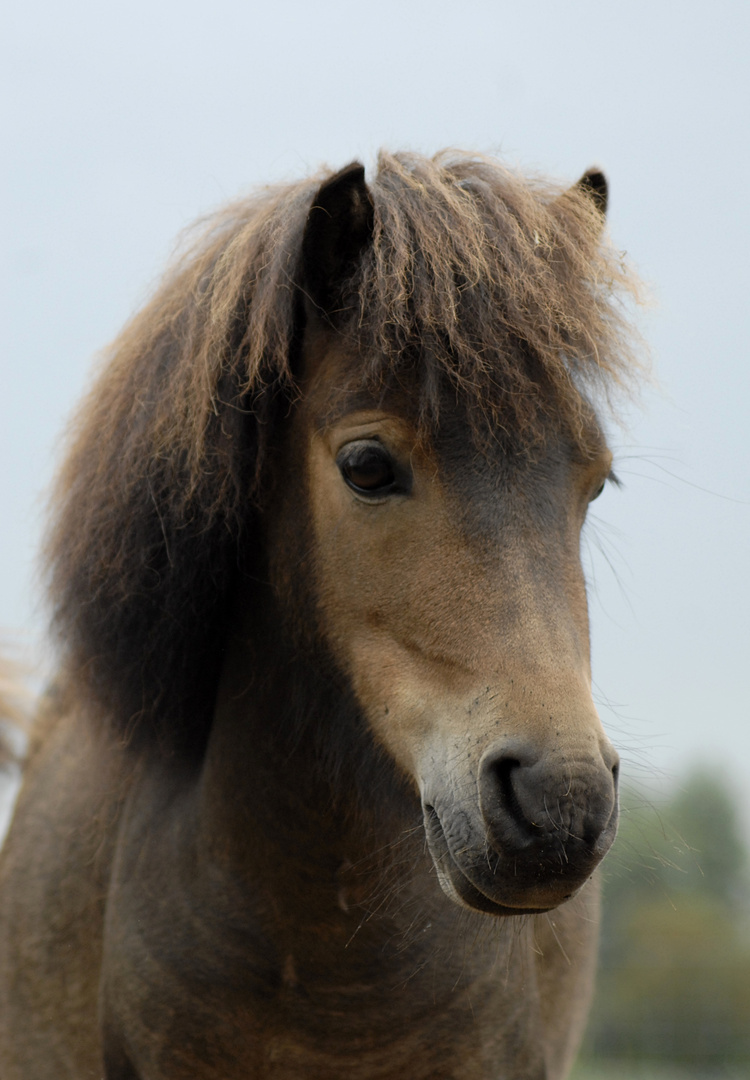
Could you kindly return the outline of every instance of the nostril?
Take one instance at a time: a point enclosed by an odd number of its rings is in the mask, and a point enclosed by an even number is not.
[[[618,759],[612,767],[611,771],[614,783],[615,790],[617,790],[619,779],[620,767],[620,763]]]
[[[496,781],[501,805],[518,824],[525,823],[525,817],[513,783],[513,774],[520,766],[520,762],[516,758],[508,757],[495,762],[491,768]]]

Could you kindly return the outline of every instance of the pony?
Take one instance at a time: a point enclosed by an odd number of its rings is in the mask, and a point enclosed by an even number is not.
[[[487,157],[448,151],[434,157],[382,153],[372,178],[360,164],[263,190],[203,222],[148,303],[112,345],[71,427],[67,455],[54,487],[45,560],[60,667],[40,706],[19,800],[0,866],[0,1064],[3,1080],[239,1080],[275,1078],[562,1080],[582,1037],[595,968],[598,898],[595,870],[616,835],[618,759],[592,703],[586,588],[578,549],[587,508],[613,474],[601,417],[613,390],[629,380],[638,366],[624,305],[635,279],[604,237],[607,182],[596,168],[571,187],[519,175]]]

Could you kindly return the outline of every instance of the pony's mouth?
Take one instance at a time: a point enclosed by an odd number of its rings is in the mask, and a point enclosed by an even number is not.
[[[433,860],[441,887],[448,897],[460,905],[495,916],[514,916],[530,914],[541,914],[552,909],[577,890],[573,888],[568,895],[555,902],[527,906],[500,902],[472,880],[452,853],[437,811],[432,806],[425,804],[423,808],[425,829],[429,851]],[[493,874],[490,881],[497,884],[498,891],[503,887]]]

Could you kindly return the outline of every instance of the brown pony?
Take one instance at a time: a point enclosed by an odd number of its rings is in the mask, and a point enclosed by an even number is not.
[[[55,494],[47,557],[61,661],[58,680],[44,701],[19,803],[0,867],[0,1063],[3,1080],[145,1080],[561,1078],[579,1042],[592,989],[598,892],[591,875],[615,837],[618,758],[604,734],[591,699],[587,607],[578,542],[586,511],[610,474],[611,460],[594,408],[602,393],[634,369],[618,299],[633,286],[617,255],[601,243],[606,181],[593,170],[570,190],[518,177],[489,160],[453,153],[434,158],[384,155],[370,184],[360,166],[258,194],[216,216],[115,344],[75,424]]]

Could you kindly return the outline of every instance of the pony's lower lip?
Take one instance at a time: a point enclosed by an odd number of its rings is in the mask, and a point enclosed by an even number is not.
[[[469,879],[451,854],[439,816],[432,806],[424,806],[425,825],[429,849],[444,891],[453,899],[464,906],[498,917],[504,917],[543,913],[552,910],[555,905],[537,906],[516,906],[504,904],[488,896]]]

